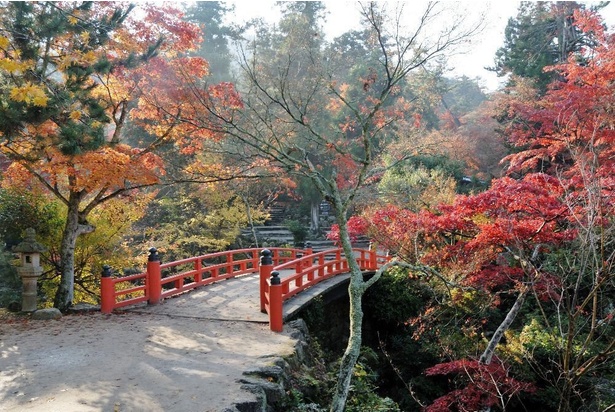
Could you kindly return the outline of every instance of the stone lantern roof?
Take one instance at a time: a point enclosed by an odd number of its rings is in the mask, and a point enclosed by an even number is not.
[[[25,239],[19,244],[13,248],[13,252],[24,253],[28,254],[33,253],[41,253],[46,251],[47,249],[45,246],[37,242],[35,238],[35,231],[32,227],[25,230]]]

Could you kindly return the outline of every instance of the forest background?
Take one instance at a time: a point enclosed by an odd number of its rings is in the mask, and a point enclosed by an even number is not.
[[[330,400],[331,410],[399,409],[456,410],[612,410],[613,400],[613,255],[613,40],[598,17],[603,7],[570,2],[523,3],[508,24],[491,70],[507,79],[505,88],[488,94],[474,78],[450,76],[447,58],[474,42],[486,22],[451,12],[444,4],[427,4],[413,26],[404,26],[400,9],[388,4],[362,4],[360,27],[328,41],[323,32],[324,4],[316,2],[283,2],[278,22],[254,20],[241,27],[226,24],[227,4],[216,2],[195,3],[185,10],[156,4],[119,8],[113,3],[5,3],[0,16],[2,178],[0,228],[5,247],[2,262],[2,306],[19,302],[19,280],[11,265],[10,249],[21,241],[25,228],[34,227],[47,249],[39,291],[41,304],[67,309],[75,302],[97,302],[101,265],[108,264],[126,274],[141,270],[146,248],[156,244],[166,261],[259,242],[257,238],[240,238],[240,229],[267,221],[272,204],[291,204],[286,225],[317,238],[334,222],[332,236],[348,250],[353,237],[365,234],[396,255],[398,267],[364,282],[359,272],[351,283],[350,337],[341,361],[332,355],[340,373],[317,377],[336,389],[300,383],[295,408]],[[324,222],[314,218],[323,202],[331,206],[335,220]],[[367,328],[380,326],[362,342],[363,320]]]

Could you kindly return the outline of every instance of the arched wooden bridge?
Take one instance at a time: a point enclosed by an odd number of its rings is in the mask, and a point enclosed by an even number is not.
[[[282,332],[285,315],[284,306],[292,305],[293,301],[301,297],[303,292],[325,281],[348,274],[349,265],[341,249],[332,249],[315,253],[308,247],[304,249],[290,248],[248,249],[233,250],[208,254],[168,263],[162,263],[155,248],[150,249],[146,271],[138,274],[120,277],[114,277],[109,267],[104,268],[101,283],[101,312],[110,313],[117,309],[146,302],[151,305],[156,305],[165,299],[226,280],[233,279],[233,283],[224,285],[236,289],[234,293],[225,292],[225,296],[232,295],[235,299],[254,303],[249,305],[244,305],[244,309],[255,314],[247,316],[256,319],[260,313],[267,313],[271,331]],[[354,257],[363,272],[374,272],[386,262],[388,257],[366,249],[353,249]],[[208,295],[208,299],[217,298],[214,293]],[[230,308],[233,304],[226,301],[225,305]]]

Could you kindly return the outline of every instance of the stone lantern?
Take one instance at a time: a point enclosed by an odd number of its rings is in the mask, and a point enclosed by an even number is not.
[[[21,276],[23,284],[22,301],[22,311],[27,312],[34,312],[37,308],[37,279],[42,273],[42,268],[40,265],[40,253],[46,251],[45,247],[37,242],[35,238],[35,229],[29,228],[25,230],[26,235],[24,241],[13,248],[13,251],[19,253],[21,258],[21,264],[17,269],[19,275]]]

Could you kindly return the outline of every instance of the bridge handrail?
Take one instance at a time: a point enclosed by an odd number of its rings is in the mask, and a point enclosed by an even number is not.
[[[273,271],[280,271],[286,269],[295,269],[296,273],[290,276],[286,276],[281,280],[280,284],[283,290],[283,301],[286,301],[298,293],[312,286],[340,273],[346,273],[349,269],[347,259],[343,256],[343,252],[341,248],[336,248],[303,256],[280,265],[274,266]],[[361,270],[377,270],[379,261],[378,257],[387,259],[387,256],[377,256],[377,252],[359,248],[352,248],[356,256]],[[334,255],[336,256],[332,259],[327,260],[327,256]],[[294,281],[295,287],[291,289],[291,285]],[[313,262],[318,261],[315,266]],[[304,281],[307,275],[307,282]]]
[[[249,248],[217,252],[161,264],[154,247],[150,252],[156,254],[156,259],[148,259],[148,269],[144,272],[128,276],[112,277],[110,273],[105,274],[104,269],[101,281],[101,312],[110,313],[115,309],[144,302],[152,304],[159,303],[161,299],[170,297],[204,285],[246,274],[259,272],[259,255],[262,249],[258,248]],[[307,252],[303,249],[295,248],[271,247],[273,262],[277,264],[284,263],[295,259],[300,255]],[[140,282],[144,284],[118,289],[119,285],[126,282]],[[215,259],[224,261],[208,262]],[[178,273],[168,273],[174,271]]]
[[[155,248],[150,249],[146,272],[120,277],[112,277],[110,267],[104,266],[101,282],[101,312],[110,313],[115,309],[143,302],[157,305],[162,299],[221,280],[259,271],[260,280],[261,310],[269,314],[271,331],[283,331],[283,303],[300,292],[323,281],[339,274],[348,272],[349,265],[340,248],[313,253],[310,247],[304,249],[276,247],[264,250],[252,248],[217,252],[162,264]],[[389,260],[388,256],[378,254],[377,251],[355,248],[353,252],[362,271],[375,271]],[[277,278],[279,270],[294,269],[295,273],[282,279]],[[119,284],[129,285],[129,287],[116,290]],[[167,272],[167,276],[163,277],[163,270]]]
[[[147,301],[149,297],[146,285],[146,280],[147,274],[146,272],[120,277],[111,277],[110,271],[105,279],[105,272],[101,281],[101,289],[103,289],[104,280],[107,278],[113,294],[108,297],[112,298],[115,303],[114,308],[119,308],[140,303]],[[126,282],[138,282],[142,280],[142,283],[128,288],[124,288],[117,290],[117,285]],[[101,312],[103,306],[101,301]],[[106,267],[104,271],[110,268]],[[118,298],[124,298],[122,299],[118,300]]]
[[[283,303],[300,292],[321,282],[342,273],[347,273],[349,269],[348,261],[343,254],[340,247],[306,255],[274,267],[269,272],[275,275],[260,284],[266,289],[261,292],[261,308],[270,315],[270,328],[275,331],[283,331]],[[379,254],[374,250],[355,248],[354,252],[361,271],[375,271],[390,259],[390,257]],[[281,270],[294,269],[296,273],[286,276],[282,279],[277,278]]]

